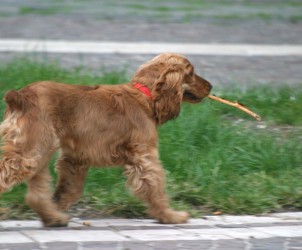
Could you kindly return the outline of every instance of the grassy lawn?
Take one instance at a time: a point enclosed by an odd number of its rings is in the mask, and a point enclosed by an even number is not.
[[[56,0],[46,1],[35,4],[28,1],[14,7],[16,12],[7,11],[5,8],[1,11],[0,15],[7,16],[17,13],[20,15],[29,15],[48,16],[61,15],[76,16],[80,13],[100,19],[119,19],[126,20],[132,17],[138,18],[144,20],[154,20],[162,22],[187,22],[205,20],[216,20],[216,22],[258,20],[269,22],[278,20],[294,23],[299,23],[302,19],[301,11],[302,5],[301,1],[297,0],[261,1],[255,1],[243,0],[239,1],[229,0],[179,0],[171,1],[153,0],[137,2],[133,1],[120,1],[114,0],[110,1],[86,0],[71,0],[67,2]],[[9,3],[10,8],[7,10],[12,10]]]
[[[167,173],[167,191],[171,198],[173,207],[179,209],[188,209],[193,216],[216,211],[234,214],[255,214],[276,211],[302,209],[302,118],[301,114],[302,100],[302,88],[285,87],[278,89],[271,87],[255,87],[243,91],[238,88],[215,90],[220,92],[222,96],[231,100],[238,100],[262,116],[264,121],[259,123],[240,111],[230,107],[208,100],[196,105],[184,104],[182,112],[179,118],[164,125],[160,129],[160,148],[161,158]],[[125,179],[122,175],[122,168],[112,169],[91,169],[88,176],[83,197],[79,203],[73,207],[71,214],[91,216],[98,214],[115,215],[130,217],[146,216],[144,212],[145,208],[143,204],[135,198],[131,194],[125,187]],[[84,68],[64,69],[55,63],[44,64],[25,59],[17,59],[8,64],[0,65],[0,98],[9,89],[17,89],[33,81],[49,79],[69,83],[88,84],[108,83],[113,84],[127,82],[125,72],[114,72],[95,74]],[[11,218],[28,218],[35,216],[24,203],[25,184],[16,187],[10,192],[3,194],[0,199],[0,219]],[[1,100],[1,115],[5,105]]]

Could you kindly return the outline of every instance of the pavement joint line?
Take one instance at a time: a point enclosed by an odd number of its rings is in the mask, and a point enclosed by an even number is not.
[[[28,235],[27,235],[21,230],[17,232],[19,232],[19,233],[28,238],[33,242],[35,243],[39,243],[39,241],[38,241],[32,237]]]
[[[245,250],[249,250],[252,249],[252,245],[249,240],[250,239],[244,239],[245,249]]]
[[[214,250],[218,248],[218,246],[217,241],[213,240],[212,243],[212,245],[209,250]]]
[[[225,56],[302,56],[302,44],[295,45],[287,44],[282,44],[278,45],[274,44],[250,44],[210,43],[179,43],[157,42],[127,42],[105,41],[81,41],[59,40],[18,39],[0,39],[0,52],[10,52],[31,53],[35,52],[50,53],[68,53],[79,54],[84,53],[91,54],[156,54],[170,52],[191,55]]]

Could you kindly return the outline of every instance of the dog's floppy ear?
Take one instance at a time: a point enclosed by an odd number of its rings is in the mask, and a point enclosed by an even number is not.
[[[167,121],[175,118],[179,115],[181,108],[182,98],[183,94],[182,85],[184,77],[184,68],[180,65],[174,65],[167,68],[161,73],[159,78],[155,81],[154,86],[152,90],[152,94],[155,114],[154,114],[158,124],[161,124]]]

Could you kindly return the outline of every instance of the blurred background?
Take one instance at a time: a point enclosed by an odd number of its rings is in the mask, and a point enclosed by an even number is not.
[[[302,44],[302,5],[301,0],[176,0],[172,1],[162,0],[139,1],[129,0],[122,1],[88,0],[0,0],[0,38],[83,41],[155,42],[223,44],[273,44],[277,45],[290,44]],[[251,83],[257,79],[257,83],[292,84],[300,83],[301,76],[301,57],[241,57],[231,56],[225,57],[204,55],[190,57],[199,72],[215,84],[226,84],[230,82]],[[108,70],[126,69],[130,76],[138,66],[153,56],[136,54],[124,55],[114,53],[110,54],[76,54],[46,55],[51,58],[58,58],[65,66],[84,65],[88,67],[97,69],[104,68]],[[0,57],[2,61],[10,60],[14,53],[1,53]]]
[[[191,44],[251,45],[276,46],[275,52],[284,47],[295,48],[296,53],[266,56],[249,54],[221,56],[222,51],[217,50],[217,54],[186,55],[195,66],[196,72],[211,82],[214,87],[212,92],[231,100],[238,100],[263,117],[263,121],[259,123],[241,112],[208,100],[198,105],[185,105],[179,118],[164,125],[159,129],[161,159],[167,172],[167,190],[171,198],[173,207],[190,211],[193,216],[209,213],[255,214],[278,211],[294,211],[302,209],[302,117],[301,113],[302,101],[302,0],[151,0],[147,1],[121,0],[0,0],[0,98],[9,89],[18,89],[33,81],[52,80],[73,84],[126,83],[139,65],[154,57],[154,53],[113,53],[60,53],[16,52],[3,47],[1,42],[15,39],[24,41],[33,40],[119,42],[143,43],[185,44],[189,49]],[[72,208],[72,216],[98,217],[112,215],[136,217],[145,216],[145,207],[124,188],[125,180],[122,176],[122,168],[114,169],[91,170],[87,179],[85,194],[79,203]],[[31,218],[36,216],[24,203],[25,184],[2,196],[0,200],[0,219],[15,218]],[[1,100],[0,110],[2,114],[6,104]]]

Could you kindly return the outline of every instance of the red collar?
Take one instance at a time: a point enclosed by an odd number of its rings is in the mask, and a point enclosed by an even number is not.
[[[134,86],[134,88],[138,89],[140,91],[146,95],[147,97],[152,98],[151,92],[148,87],[145,86],[140,83],[136,83]]]

